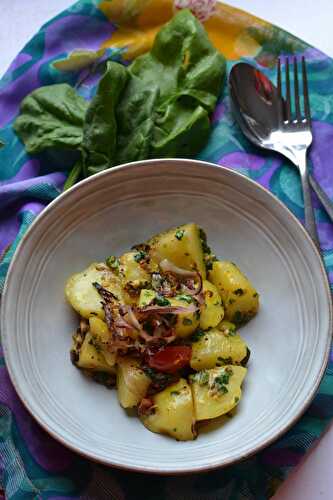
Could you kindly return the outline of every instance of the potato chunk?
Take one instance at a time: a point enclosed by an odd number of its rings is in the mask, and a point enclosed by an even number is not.
[[[203,280],[203,291],[205,302],[202,308],[200,318],[200,327],[204,330],[215,327],[220,323],[224,315],[224,311],[222,303],[221,298],[217,289],[213,284],[206,280]]]
[[[132,251],[123,254],[119,259],[119,270],[122,280],[124,284],[130,283],[134,287],[141,287],[150,282],[150,276],[148,272],[140,265],[140,259],[141,257],[140,252]]]
[[[110,365],[106,360],[103,354],[95,347],[92,335],[89,331],[85,337],[81,347],[79,351],[79,358],[76,364],[79,368],[88,370],[93,371],[104,372],[114,374],[115,372],[115,367]]]
[[[212,264],[212,269],[209,274],[209,279],[217,288],[223,301],[225,313],[225,319],[229,320],[238,325],[242,325],[251,319],[257,313],[259,306],[259,296],[257,292],[250,282],[234,263],[227,261],[217,261]]]
[[[204,333],[199,340],[192,344],[192,355],[190,363],[191,367],[196,370],[210,369],[223,364],[240,364],[247,356],[247,346],[244,340],[236,333],[228,334],[216,328]]]
[[[100,351],[103,355],[108,364],[111,366],[115,365],[116,359],[116,354],[108,350],[108,346],[110,342],[111,337],[107,325],[104,321],[99,318],[95,316],[91,316],[89,319],[90,332],[92,336],[94,344]]]
[[[120,300],[122,300],[122,291],[119,278],[113,273],[107,270],[98,270],[105,264],[92,263],[88,268],[81,272],[72,275],[67,281],[65,289],[65,295],[68,301],[74,309],[77,312],[83,317],[88,319],[93,314],[95,314],[102,319],[104,319],[104,312],[101,303],[101,297],[93,285],[95,281],[110,291]]]
[[[154,407],[154,413],[141,417],[143,424],[152,432],[170,435],[178,440],[184,441],[189,440],[193,440],[196,436],[194,429],[194,416],[192,395],[190,387],[185,379],[180,379],[178,382],[168,387],[159,393],[153,396]]]
[[[151,256],[159,262],[164,259],[169,260],[177,266],[189,270],[198,270],[204,279],[206,275],[202,245],[200,237],[199,228],[196,224],[190,223],[169,230],[169,231],[161,233],[151,238],[148,242],[151,248]]]
[[[228,365],[223,367],[199,372],[192,376],[192,382],[191,386],[195,413],[195,417],[197,421],[215,418],[231,411],[239,402],[242,394],[241,385],[247,372],[246,368],[239,366]]]
[[[196,330],[199,325],[200,318],[199,311],[189,312],[180,313],[176,315],[176,321],[174,325],[174,328],[176,336],[184,338],[189,336]],[[191,305],[193,305],[192,300],[190,303],[182,299],[176,297],[169,299],[171,305],[179,307],[187,308]],[[191,296],[187,296],[189,301]]]
[[[120,403],[123,408],[128,408],[137,406],[145,395],[150,384],[151,380],[138,365],[140,364],[137,359],[127,356],[118,358],[117,381],[118,398]]]

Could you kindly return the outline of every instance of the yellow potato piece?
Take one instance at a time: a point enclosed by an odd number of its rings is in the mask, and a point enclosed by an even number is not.
[[[225,319],[229,320],[238,325],[244,324],[252,318],[257,313],[259,306],[259,296],[257,292],[250,282],[234,263],[227,261],[215,261],[209,275],[209,279],[217,288],[223,301],[225,314]]]
[[[105,322],[99,318],[95,316],[91,316],[89,319],[90,332],[93,338],[94,344],[98,346],[105,359],[110,366],[114,366],[116,362],[116,354],[108,350],[108,347],[111,337],[109,330]]]
[[[241,398],[242,393],[241,386],[247,372],[246,368],[240,366],[226,365],[226,366],[200,372],[193,376],[194,381],[191,385],[195,413],[195,417],[197,421],[215,418],[229,412],[237,405]]]
[[[122,291],[119,278],[110,271],[97,270],[97,268],[105,265],[98,263],[92,263],[88,268],[81,272],[72,275],[67,281],[65,289],[65,295],[68,301],[76,312],[77,312],[83,317],[88,319],[93,314],[95,314],[102,319],[104,319],[104,312],[101,303],[101,297],[93,285],[95,281],[110,291],[122,302]]]
[[[195,421],[194,416],[192,395],[190,387],[185,379],[181,379],[177,382],[152,397],[155,407],[154,413],[150,415],[141,417],[143,424],[151,431],[157,433],[166,434],[180,441],[193,440],[196,436],[194,425]]]
[[[144,397],[151,382],[151,380],[138,365],[140,364],[137,359],[127,356],[118,358],[117,379],[117,384],[118,398],[120,403],[123,408],[128,408],[137,406]]]
[[[124,284],[130,283],[134,286],[139,286],[145,283],[150,283],[150,276],[148,272],[141,266],[140,267],[140,262],[136,260],[136,256],[139,256],[139,252],[135,251],[131,251],[123,254],[119,259],[119,270],[122,280]]]
[[[177,337],[181,337],[184,338],[189,336],[196,330],[199,325],[200,318],[199,311],[194,312],[182,313],[176,315],[176,321],[174,326],[175,332]],[[183,300],[175,298],[169,298],[171,306],[189,307],[190,305],[189,303]]]
[[[224,314],[224,307],[223,309],[221,298],[217,289],[213,284],[206,280],[203,280],[203,291],[205,302],[201,310],[200,319],[200,327],[204,330],[215,327],[220,323],[223,318]]]
[[[193,369],[199,371],[205,369],[209,369],[219,365],[228,364],[239,364],[247,357],[247,346],[244,340],[237,334],[229,335],[216,328],[209,331],[205,332],[203,336],[197,341],[192,344],[192,355],[190,364]]]
[[[169,230],[169,231],[158,234],[149,240],[148,243],[151,247],[151,257],[158,262],[164,259],[168,260],[181,268],[189,270],[198,270],[204,279],[206,276],[206,272],[204,263],[204,259],[201,241],[200,237],[199,228],[196,224],[190,223]]]
[[[109,365],[104,356],[100,351],[99,353],[94,345],[93,338],[89,331],[86,335],[82,345],[79,352],[79,359],[76,365],[80,368],[92,371],[98,371],[110,373],[115,375],[115,368]]]

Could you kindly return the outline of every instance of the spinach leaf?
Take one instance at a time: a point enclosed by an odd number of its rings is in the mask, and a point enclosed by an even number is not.
[[[200,151],[204,146],[210,133],[210,125],[208,113],[202,106],[193,107],[188,105],[180,99],[168,105],[164,113],[160,113],[156,120],[154,131],[154,140],[152,144],[151,157],[176,157],[180,155],[184,157],[189,157],[193,155],[195,151]]]
[[[159,91],[156,85],[147,86],[145,82],[133,75],[129,71],[130,79],[117,110],[118,137],[116,163],[119,164],[149,158],[151,144],[154,124],[155,108]]]
[[[86,113],[83,129],[83,139],[81,149],[82,150],[84,174],[87,176],[111,167],[114,163],[117,141],[117,126],[115,112],[120,96],[126,84],[128,76],[126,68],[121,64],[113,62],[108,62],[106,70],[99,83],[95,97],[91,101],[88,109]]]
[[[82,160],[80,159],[75,163],[73,167],[70,171],[66,181],[63,188],[63,192],[67,190],[80,180],[80,177],[82,173]]]
[[[49,148],[65,149],[70,148],[76,148],[82,143],[82,130],[84,119],[88,104],[72,87],[67,84],[55,84],[48,86],[40,87],[29,94],[22,102],[19,115],[14,124],[14,129],[25,145],[27,152],[31,154],[40,152]]]
[[[158,87],[159,91],[154,117],[155,123],[152,140],[150,147],[150,156],[154,157],[173,156],[191,156],[196,154],[206,143],[209,133],[209,114],[213,110],[220,92],[225,74],[225,59],[212,45],[201,23],[193,16],[189,10],[183,9],[160,30],[150,52],[137,58],[129,68],[130,74],[141,80],[146,89]]]

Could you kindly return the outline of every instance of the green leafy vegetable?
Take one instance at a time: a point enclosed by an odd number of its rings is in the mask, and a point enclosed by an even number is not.
[[[120,64],[113,62],[108,62],[106,70],[99,83],[95,97],[92,100],[86,113],[83,131],[82,151],[84,164],[84,172],[86,176],[93,174],[111,167],[114,163],[114,158],[116,150],[117,138],[117,126],[115,114],[116,107],[127,80],[128,75],[125,67]]]
[[[85,114],[89,104],[80,96],[76,92],[72,87],[67,84],[53,84],[55,85],[41,87],[35,90],[25,98],[22,102],[19,116],[14,123],[14,129],[20,138],[24,143],[28,153],[33,154],[38,153],[49,148],[65,149],[70,148],[76,148],[81,145],[83,134],[83,126]]]
[[[137,58],[130,67],[130,72],[145,82],[147,88],[158,86],[159,90],[159,98],[157,102],[155,124],[150,156],[154,157],[181,156],[190,156],[196,154],[204,145],[208,138],[210,126],[208,113],[213,110],[221,87],[225,71],[225,61],[223,57],[212,45],[201,23],[193,16],[189,10],[183,9],[174,18],[163,27],[157,35],[153,46],[150,52]]]
[[[139,263],[140,262],[146,258],[147,257],[147,253],[145,251],[141,250],[139,251],[135,254],[133,258],[134,258],[135,261]]]
[[[118,135],[116,162],[118,164],[145,159],[149,158],[154,124],[155,110],[158,95],[159,91],[157,85],[147,86],[146,82],[141,80],[131,73],[129,68],[130,79],[117,109]]]
[[[192,334],[191,339],[194,343],[195,342],[199,341],[205,334],[204,330],[200,329],[198,329]]]
[[[175,297],[178,300],[180,300],[185,302],[189,304],[193,302],[193,299],[191,295],[184,294],[180,294]]]
[[[64,191],[68,190],[71,187],[79,180],[82,173],[82,162],[80,158],[74,165],[70,172],[64,185],[63,190]]]
[[[213,47],[202,25],[188,9],[183,9],[160,30],[156,37],[151,51],[139,57],[127,67],[115,62],[107,61],[105,71],[99,83],[96,94],[89,104],[69,84],[58,84],[42,87],[34,91],[23,100],[19,117],[15,120],[14,129],[24,143],[28,153],[35,154],[47,149],[77,149],[82,157],[74,166],[65,185],[66,190],[80,179],[119,164],[148,158],[169,157],[191,157],[198,153],[206,143],[210,130],[209,115],[213,110],[220,92],[225,73],[225,61],[223,56]],[[96,62],[104,55],[102,51],[74,50],[67,58],[53,63],[56,68],[62,71],[79,70]]]
[[[157,295],[154,300],[155,303],[160,306],[167,306],[171,305],[170,301],[164,297],[160,295]]]
[[[114,270],[118,270],[119,268],[120,263],[118,258],[115,256],[109,256],[106,260],[106,262],[107,266]]]
[[[177,230],[175,234],[176,239],[181,240],[183,237],[185,233],[185,231],[183,230]]]

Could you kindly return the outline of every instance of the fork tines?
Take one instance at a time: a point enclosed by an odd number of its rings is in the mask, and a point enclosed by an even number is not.
[[[279,97],[283,99],[282,85],[282,63],[284,60],[285,72],[285,93],[284,106],[282,106],[282,115],[285,123],[292,121],[295,123],[300,122],[310,122],[311,119],[310,110],[307,77],[306,65],[304,56],[301,57],[303,97],[303,116],[302,111],[299,84],[299,78],[298,61],[296,56],[290,57],[287,56],[282,59],[281,57],[278,58],[278,62],[277,85]],[[294,98],[295,108],[293,113],[292,106],[290,74],[290,66],[293,66],[294,94]]]

